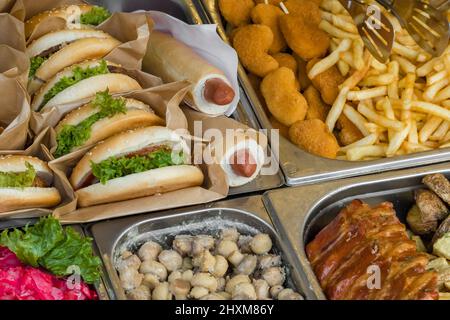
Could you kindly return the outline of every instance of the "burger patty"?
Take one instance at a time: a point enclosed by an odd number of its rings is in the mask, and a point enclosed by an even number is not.
[[[118,66],[108,65],[107,67],[110,73],[123,74],[128,76],[136,80],[137,80],[134,74],[130,71],[122,67]]]
[[[45,180],[37,176],[36,176],[33,182],[32,187],[44,188],[47,187],[47,184]]]
[[[64,45],[63,44],[59,44],[61,45],[54,46],[42,52],[38,55],[37,56],[44,58],[48,57],[53,54],[60,50]]]

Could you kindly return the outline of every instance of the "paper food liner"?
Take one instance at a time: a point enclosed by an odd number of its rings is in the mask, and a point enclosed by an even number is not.
[[[183,81],[147,89],[125,94],[116,94],[115,97],[121,96],[127,98],[132,98],[141,101],[150,106],[153,111],[160,117],[166,121],[166,126],[174,130],[179,129],[183,129],[187,130],[187,121],[183,113],[179,107],[179,104],[183,99],[189,88],[189,82]],[[64,105],[59,108],[54,108],[50,111],[42,116],[42,122],[40,126],[45,127],[47,132],[47,137],[45,140],[45,146],[49,153],[49,158],[54,160],[52,153],[57,149],[56,134],[54,128],[67,112],[79,107],[80,103]],[[93,145],[88,145],[81,149],[87,152]],[[83,100],[82,105],[89,103],[91,99]]]
[[[26,45],[24,33],[24,26],[23,22],[12,16],[6,13],[0,13],[0,44],[6,45],[23,52],[25,51]]]
[[[202,186],[192,187],[161,194],[135,199],[94,206],[85,208],[81,208],[74,211],[67,207],[59,208],[54,211],[54,215],[64,224],[80,223],[84,223],[125,216],[147,212],[151,212],[192,205],[206,203],[225,198],[228,194],[228,187],[225,174],[219,165],[200,165],[205,178]],[[89,148],[86,148],[57,159],[50,162],[50,166],[65,184],[67,188],[72,188],[68,179],[74,167]],[[183,99],[188,87],[173,96],[170,101],[174,102],[176,98],[179,102]],[[171,119],[170,122],[175,123],[185,123],[185,119],[183,115],[181,119]],[[145,92],[134,93],[136,98],[145,96]],[[171,114],[173,118],[181,116],[180,114]],[[194,140],[192,137],[184,137],[187,139]],[[161,95],[166,96],[167,92]],[[173,106],[167,106],[168,109]]]
[[[71,188],[67,188],[66,182],[62,180],[59,176],[54,173],[54,181],[53,185],[60,192],[61,198],[61,203],[56,207],[62,211],[68,211],[73,210],[76,206],[75,196],[73,191]],[[48,155],[42,146],[47,135],[44,131],[40,136],[36,138],[33,144],[25,150],[20,150],[0,151],[0,155],[8,155],[12,154],[34,156],[39,158],[45,161],[49,161]],[[52,214],[53,209],[49,208],[32,208],[28,209],[25,209],[7,212],[0,212],[0,218],[2,219],[33,218]]]
[[[240,93],[237,75],[238,62],[238,58],[235,50],[225,43],[219,36],[216,31],[217,25],[190,25],[167,14],[157,11],[146,11],[145,13],[152,18],[154,25],[154,29],[163,32],[169,33],[175,38],[191,48],[199,55],[211,64],[222,70],[230,82],[235,92],[235,97],[231,105],[225,113],[229,117],[235,110],[240,99],[239,94]]]
[[[140,69],[142,64],[142,59],[146,51],[150,31],[146,16],[142,14],[117,12],[112,14],[110,18],[95,28],[106,32],[118,40],[122,42],[122,44],[110,52],[104,59],[120,64],[124,67],[131,69]],[[84,3],[83,1],[53,0],[17,0],[10,13],[22,21],[25,21],[37,14],[41,12],[66,5],[79,4]],[[50,32],[67,28],[67,24],[64,19],[56,17],[43,19],[38,25],[28,40],[28,44],[45,34]]]
[[[13,6],[15,2],[15,0],[0,0],[0,13],[8,13],[10,11]]]
[[[48,127],[52,127],[56,126],[59,121],[68,113],[73,110],[87,103],[93,99],[88,97],[87,99],[83,99],[67,104],[56,106],[46,111],[42,112],[31,111],[30,129],[36,135]],[[154,76],[139,70],[127,70],[127,74],[132,77],[136,79],[144,90],[147,89],[157,87],[162,85],[162,82],[160,78]]]
[[[28,86],[27,85],[29,69],[29,62],[28,58],[24,52],[15,49],[7,45],[0,44],[0,74],[11,79],[15,79],[24,87]]]
[[[1,99],[0,118],[0,126],[3,130],[0,135],[0,150],[19,150],[24,148],[27,139],[28,131],[28,125],[30,117],[30,108],[27,97],[27,93],[19,83],[14,79],[9,78],[3,75],[0,75],[0,95]]]

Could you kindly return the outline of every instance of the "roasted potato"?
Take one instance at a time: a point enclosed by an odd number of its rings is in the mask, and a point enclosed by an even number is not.
[[[424,177],[422,181],[427,187],[438,195],[442,200],[448,204],[450,204],[450,183],[448,179],[442,174],[432,174]]]
[[[423,220],[423,215],[417,205],[414,205],[409,211],[406,219],[408,224],[412,231],[416,234],[422,235],[429,234],[436,230],[437,228],[437,222],[436,220],[428,221]]]

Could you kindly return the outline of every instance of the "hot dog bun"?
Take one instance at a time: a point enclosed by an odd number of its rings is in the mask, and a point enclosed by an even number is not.
[[[103,184],[99,182],[82,188],[83,183],[91,173],[91,161],[96,164],[112,157],[122,157],[128,154],[132,154],[149,146],[169,145],[175,150],[183,150],[185,156],[189,159],[189,148],[184,140],[177,134],[168,128],[155,126],[138,129],[121,133],[98,144],[85,155],[73,169],[70,181],[76,192],[80,206],[82,207],[152,195],[158,193],[171,191],[193,186],[201,185],[203,181],[203,174],[197,167],[187,164],[173,165],[131,174],[110,180]]]
[[[121,132],[141,127],[161,125],[165,124],[164,120],[157,116],[149,106],[140,101],[133,99],[125,99],[127,111],[126,113],[120,113],[113,116],[101,119],[93,124],[90,131],[90,137],[87,141],[73,149],[72,151],[76,151],[84,146],[91,145],[102,140]],[[64,119],[59,122],[55,129],[57,136],[65,126],[70,125],[75,126],[92,115],[99,111],[91,106],[91,104],[87,104],[67,114]]]
[[[0,187],[0,212],[4,212],[21,209],[32,208],[46,208],[55,206],[61,201],[61,197],[57,189],[52,187],[53,181],[53,174],[52,172],[46,163],[39,159],[34,157],[17,155],[1,156],[0,159],[0,172],[6,173],[9,172],[23,172],[27,170],[26,163],[32,165],[35,170],[37,175],[47,187],[30,187],[18,188]]]
[[[230,106],[236,94],[233,89],[229,81],[223,72],[198,55],[194,50],[167,34],[156,31],[152,31],[148,45],[147,52],[143,62],[143,68],[151,73],[161,77],[165,83],[183,80],[188,80],[192,83],[192,87],[185,101],[195,109],[204,113],[215,116],[224,114]]]

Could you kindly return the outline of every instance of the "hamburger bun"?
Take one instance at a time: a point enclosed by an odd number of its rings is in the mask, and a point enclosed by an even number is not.
[[[84,146],[94,144],[109,137],[124,131],[149,126],[156,126],[165,124],[164,120],[157,116],[149,106],[140,101],[133,99],[125,99],[127,111],[125,114],[121,113],[114,115],[114,116],[101,119],[92,125],[89,139],[81,145],[76,147],[72,151],[78,150]],[[67,114],[65,118],[59,122],[55,129],[57,135],[60,133],[64,126],[69,125],[75,126],[92,115],[98,112],[98,109],[93,108],[91,104],[87,104]]]
[[[37,177],[43,180],[48,187],[34,187],[16,188],[0,187],[0,212],[3,212],[31,208],[47,208],[55,206],[60,203],[61,197],[57,189],[51,186],[53,183],[53,173],[45,162],[35,157],[17,155],[1,156],[0,159],[0,172],[23,172],[27,170],[26,164],[27,162],[32,165],[36,172]]]

